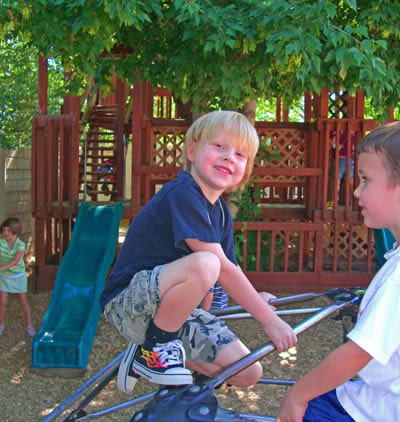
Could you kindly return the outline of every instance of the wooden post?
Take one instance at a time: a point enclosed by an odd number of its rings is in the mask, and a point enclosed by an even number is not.
[[[124,185],[123,181],[125,176],[125,172],[124,139],[124,123],[125,89],[125,85],[123,81],[119,78],[117,78],[116,85],[116,97],[117,107],[116,126],[114,142],[116,143],[116,158],[115,156],[116,164],[116,185],[117,199],[122,199],[124,195],[123,188],[124,190]]]
[[[313,94],[313,105],[314,115],[314,119],[318,119],[320,116],[320,97],[315,91]]]
[[[319,107],[320,115],[319,117],[326,118],[328,118],[329,106],[329,92],[331,92],[327,89],[322,89],[321,92],[320,99],[320,103]]]
[[[131,201],[133,213],[136,214],[140,208],[140,198],[141,174],[139,173],[140,169],[142,153],[142,117],[144,112],[143,108],[144,82],[135,83],[133,90],[132,121],[132,162]]]
[[[281,121],[281,100],[282,99],[278,98],[276,104],[276,121],[279,122]]]
[[[312,114],[312,105],[311,94],[308,92],[307,91],[304,95],[304,122],[308,122],[307,123],[311,122]]]
[[[364,119],[365,108],[364,91],[360,90],[356,92],[356,118],[359,119]]]
[[[48,65],[47,58],[45,58],[41,55],[39,55],[38,60],[38,112],[41,114],[48,114]]]

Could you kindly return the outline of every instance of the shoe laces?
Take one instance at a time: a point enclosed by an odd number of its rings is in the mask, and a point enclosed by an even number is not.
[[[181,340],[174,340],[167,343],[162,343],[164,344],[157,343],[153,350],[153,351],[157,353],[160,361],[164,366],[182,365],[185,366],[186,354]]]

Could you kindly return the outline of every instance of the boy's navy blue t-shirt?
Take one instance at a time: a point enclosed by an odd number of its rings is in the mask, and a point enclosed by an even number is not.
[[[100,300],[102,310],[108,302],[130,284],[132,277],[141,270],[150,270],[159,265],[166,264],[189,254],[193,252],[185,242],[186,237],[196,239],[204,242],[219,243],[228,259],[236,264],[234,249],[232,217],[224,201],[220,197],[213,205],[207,200],[198,184],[188,172],[182,170],[178,173],[178,178],[164,185],[160,191],[146,204],[133,220]]]

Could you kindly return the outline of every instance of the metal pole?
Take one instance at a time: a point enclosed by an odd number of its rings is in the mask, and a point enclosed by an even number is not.
[[[318,297],[325,296],[334,296],[339,294],[348,292],[348,289],[336,288],[338,289],[332,289],[324,292],[316,293],[313,292],[309,293],[305,293],[273,299],[268,303],[273,306],[279,306],[288,304],[301,302],[311,300]],[[226,307],[222,309],[217,309],[211,313],[217,316],[224,315],[230,313],[238,312],[243,310],[242,306],[236,305],[237,306]]]
[[[313,313],[317,312],[323,309],[322,307],[315,307],[313,308],[304,308],[294,309],[280,310],[273,312],[276,314],[281,316],[290,315],[297,315]],[[253,318],[251,314],[249,313],[238,313],[234,314],[231,314],[218,316],[218,319],[223,320],[242,319],[249,318]]]

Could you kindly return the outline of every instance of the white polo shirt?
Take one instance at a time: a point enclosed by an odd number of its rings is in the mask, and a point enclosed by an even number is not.
[[[359,372],[359,380],[347,382],[336,390],[339,402],[356,422],[400,422],[400,245],[384,255],[387,261],[375,276],[365,294],[361,303],[358,319],[354,328],[347,336],[370,355],[374,358]]]

